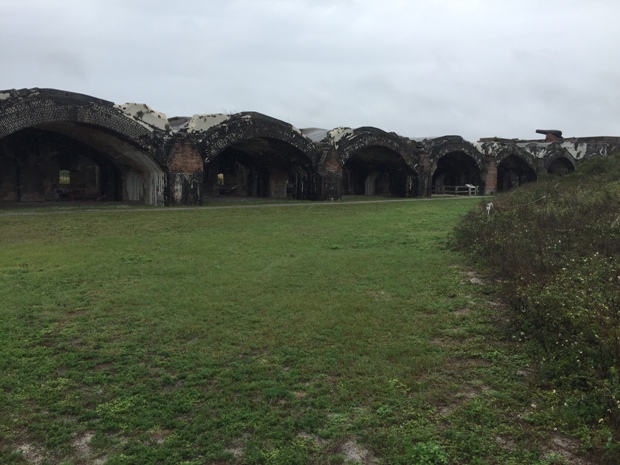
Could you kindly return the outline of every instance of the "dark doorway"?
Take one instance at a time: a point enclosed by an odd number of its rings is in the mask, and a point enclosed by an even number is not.
[[[455,194],[459,192],[458,188],[464,187],[468,185],[481,187],[481,180],[480,171],[474,159],[470,156],[463,152],[451,152],[440,158],[436,169],[432,178],[432,193],[437,194]]]
[[[371,146],[357,151],[351,155],[344,165],[343,190],[343,195],[367,195],[401,197],[408,197],[417,196],[419,192],[418,176],[416,172],[408,166],[399,154],[389,149],[379,146]]]
[[[75,201],[79,200],[100,201],[115,201],[121,199],[121,173],[106,155],[85,144],[65,135],[41,129],[28,128],[6,137],[0,143],[0,201]]]
[[[535,170],[520,158],[514,155],[510,155],[499,163],[497,173],[498,178],[497,183],[497,187],[498,191],[506,191],[518,187],[523,184],[537,181],[537,176]]]
[[[565,157],[559,157],[554,160],[548,167],[547,172],[549,174],[562,176],[573,172],[574,168],[573,164]]]
[[[275,198],[312,199],[316,197],[315,179],[310,161],[302,152],[286,142],[268,138],[254,138],[241,141],[224,149],[212,162],[207,163],[205,180],[207,184],[205,192],[210,196],[267,197]]]

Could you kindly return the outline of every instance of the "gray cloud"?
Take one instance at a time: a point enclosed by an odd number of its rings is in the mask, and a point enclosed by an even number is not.
[[[122,103],[126,101],[144,102],[170,116],[212,112],[259,111],[302,127],[375,126],[409,136],[435,136],[458,133],[471,140],[486,136],[533,137],[537,127],[561,128],[567,135],[618,135],[620,65],[615,59],[620,51],[616,22],[620,6],[615,0],[584,0],[500,2],[489,0],[246,0],[222,0],[173,2],[158,0],[98,0],[18,1],[4,0],[0,5],[0,88],[52,87],[85,93]]]

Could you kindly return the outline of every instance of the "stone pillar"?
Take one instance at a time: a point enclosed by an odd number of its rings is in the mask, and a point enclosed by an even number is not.
[[[497,191],[497,164],[496,160],[492,159],[487,161],[485,169],[483,173],[484,183],[485,181],[484,192],[485,195],[495,194]]]
[[[171,151],[168,160],[168,200],[171,205],[196,205],[201,203],[201,189],[204,182],[204,164],[200,154],[193,144],[186,140],[181,139],[176,142]]]

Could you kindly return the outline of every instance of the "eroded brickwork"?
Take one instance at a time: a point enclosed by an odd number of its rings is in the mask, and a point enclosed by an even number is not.
[[[486,166],[486,174],[485,179],[484,194],[488,195],[493,194],[497,192],[497,164],[494,160],[490,160]]]
[[[201,157],[199,152],[193,144],[188,141],[180,140],[174,144],[168,159],[168,169],[170,172],[181,173],[200,173],[204,171],[204,162]]]
[[[0,90],[0,200],[37,201],[56,199],[66,190],[74,197],[79,191],[84,198],[114,199],[152,204],[200,204],[205,196],[259,196],[302,199],[339,200],[343,194],[396,196],[400,197],[455,192],[469,184],[488,194],[535,180],[540,173],[565,174],[573,170],[577,162],[591,156],[606,155],[620,148],[620,138],[608,137],[567,139],[558,131],[545,131],[554,135],[553,139],[525,141],[491,138],[472,144],[457,136],[415,140],[370,127],[300,130],[288,123],[257,113],[219,114],[169,118],[143,104],[117,104],[94,97],[50,89]],[[70,189],[59,188],[58,173],[66,166],[72,179]],[[55,148],[50,145],[56,134],[74,140],[77,144],[62,144]]]

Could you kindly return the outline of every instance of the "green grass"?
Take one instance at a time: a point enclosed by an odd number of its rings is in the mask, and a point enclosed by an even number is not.
[[[514,344],[504,341],[500,309],[492,304],[494,286],[471,284],[463,258],[446,247],[449,230],[478,199],[460,199],[337,206],[311,204],[279,208],[77,212],[65,215],[0,216],[0,463],[76,464],[223,464],[385,463],[390,464],[556,464],[549,443],[550,421],[538,422],[526,373],[528,361]]]

